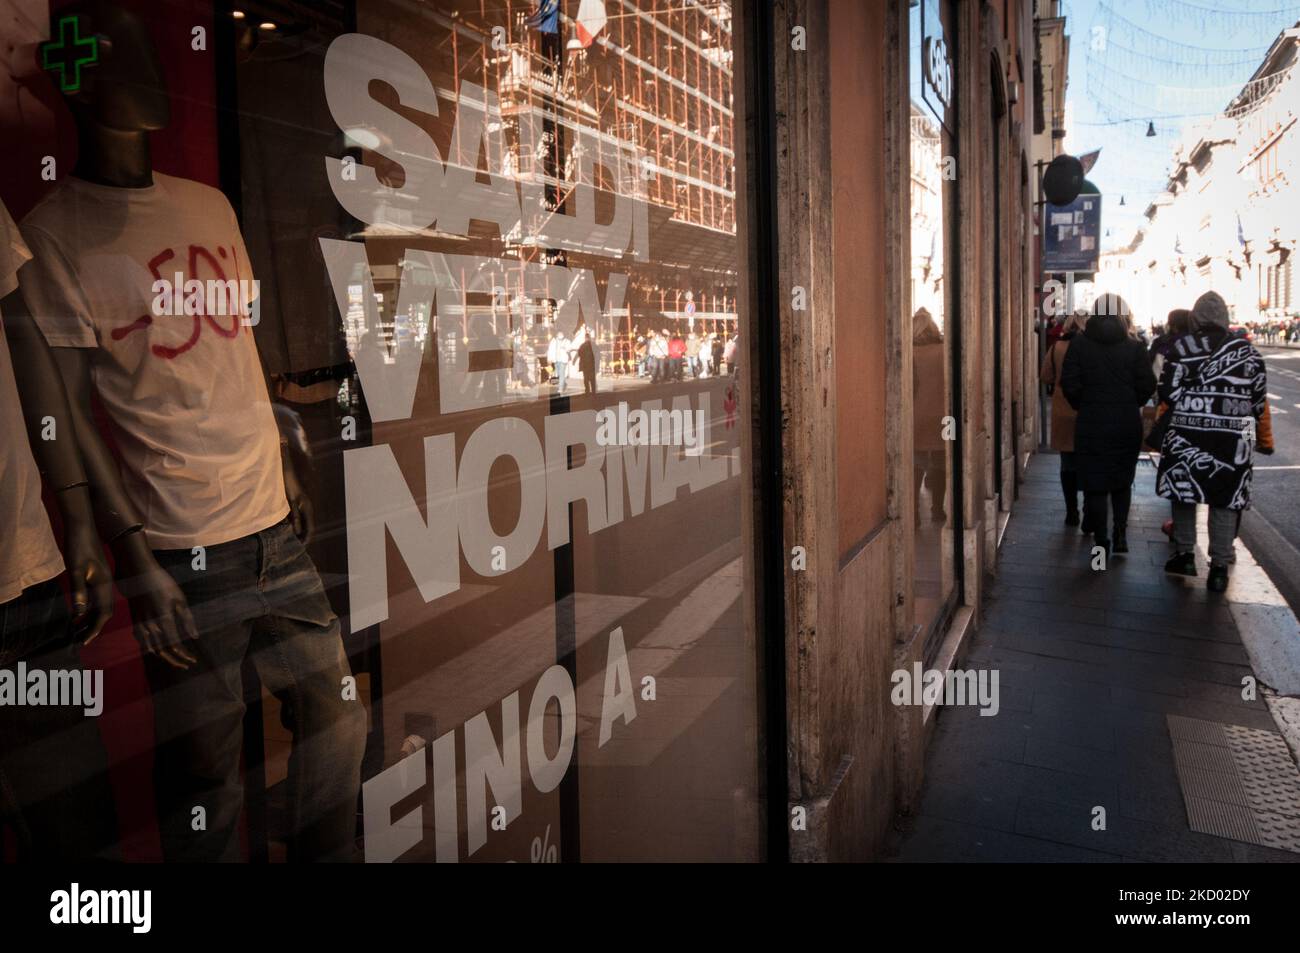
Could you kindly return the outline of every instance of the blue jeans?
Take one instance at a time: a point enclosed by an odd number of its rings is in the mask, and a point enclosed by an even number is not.
[[[556,377],[556,382],[559,392],[564,392],[567,376],[567,362],[555,362],[553,366]]]
[[[4,706],[0,706],[0,818],[15,829],[20,859],[41,862],[120,859],[116,845],[118,836],[112,791],[107,778],[107,760],[96,717],[85,715],[85,708],[67,705]],[[0,667],[12,670],[22,660],[29,671],[82,673],[76,644],[69,629],[69,618],[61,585],[53,580],[29,587],[16,598],[0,606]]]
[[[281,701],[293,744],[289,760],[287,799],[290,860],[351,860],[354,851],[357,799],[367,723],[361,701],[343,699],[343,679],[351,675],[338,623],[312,561],[286,521],[240,539],[206,548],[206,568],[195,570],[191,550],[155,551],[155,555],[185,593],[200,637],[187,645],[199,664],[179,671],[153,655],[144,657],[153,695],[156,740],[155,785],[165,861],[234,861],[239,859],[238,821],[243,804],[240,759],[245,698],[241,666],[251,660],[263,684]],[[206,812],[206,830],[193,830],[196,806]]]

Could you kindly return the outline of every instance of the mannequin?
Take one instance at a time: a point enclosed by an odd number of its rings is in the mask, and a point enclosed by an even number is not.
[[[112,36],[112,43],[101,42],[103,60],[95,69],[87,70],[80,91],[66,98],[77,125],[79,151],[73,174],[86,181],[119,188],[142,188],[153,184],[149,133],[164,129],[170,121],[170,103],[157,54],[140,20],[109,4],[92,2],[63,10],[63,15],[78,15],[82,35]],[[182,592],[154,560],[140,532],[144,522],[118,480],[116,460],[98,434],[92,411],[89,355],[81,349],[55,348],[56,360],[72,401],[73,420],[90,479],[102,536],[110,543],[119,579],[132,581],[123,590],[130,604],[135,631],[142,648],[182,668],[194,662],[181,640],[197,636]]]
[[[49,349],[16,291],[16,270],[29,255],[7,211],[0,204],[0,412],[0,594],[0,764],[0,815],[14,823],[20,859],[66,861],[118,858],[114,800],[107,779],[107,760],[96,721],[83,706],[52,704],[15,707],[15,700],[26,695],[23,672],[66,673],[76,685],[93,684],[93,675],[82,668],[78,649],[98,635],[112,614],[111,581],[95,529],[87,483],[72,428],[67,399]],[[60,555],[43,506],[38,463],[62,520],[64,544]],[[73,610],[70,621],[58,577],[66,569]]]
[[[96,0],[60,12],[78,16],[80,34],[101,36],[102,62],[86,72],[80,89],[67,96],[81,144],[73,176],[38,205],[22,224],[35,256],[20,278],[34,316],[51,345],[73,403],[72,411],[104,536],[111,540],[119,585],[128,599],[155,700],[157,794],[165,860],[230,860],[238,858],[239,760],[243,701],[240,666],[249,659],[289,711],[296,742],[290,761],[291,859],[350,859],[365,717],[358,702],[340,699],[339,682],[350,674],[337,622],[302,542],[310,532],[310,507],[276,422],[246,311],[207,312],[210,302],[176,316],[153,311],[155,280],[249,279],[251,270],[232,208],[216,189],[153,171],[148,136],[168,126],[171,106],[156,52],[142,21],[110,3]],[[108,450],[89,411],[92,392],[101,400],[118,436],[121,465]],[[190,822],[196,806],[205,809],[206,830],[196,833]]]

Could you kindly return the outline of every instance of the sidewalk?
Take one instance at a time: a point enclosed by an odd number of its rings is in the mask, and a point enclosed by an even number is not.
[[[1154,494],[1154,468],[1140,465],[1129,526],[1130,555],[1115,557],[1104,573],[1090,570],[1091,539],[1064,525],[1056,455],[1036,455],[1008,526],[983,623],[960,667],[999,671],[1001,711],[990,718],[973,706],[942,709],[928,749],[923,793],[917,815],[900,819],[894,859],[905,861],[1300,861],[1300,854],[1260,844],[1300,844],[1300,776],[1264,699],[1242,700],[1242,678],[1254,674],[1231,608],[1236,600],[1255,599],[1260,583],[1243,570],[1225,595],[1206,592],[1204,547],[1198,551],[1200,576],[1192,580],[1166,576],[1162,570],[1171,547],[1160,529],[1169,505]],[[1200,829],[1235,832],[1237,839],[1196,832],[1189,823],[1189,804]],[[1105,830],[1095,830],[1098,807],[1105,810]]]

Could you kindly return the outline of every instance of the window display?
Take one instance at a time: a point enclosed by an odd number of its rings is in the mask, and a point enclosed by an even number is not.
[[[737,111],[730,6],[625,4],[611,16],[528,0],[475,3],[246,3],[178,51],[174,23],[149,19],[139,2],[52,4],[52,42],[87,43],[76,83],[60,83],[52,44],[42,81],[73,140],[61,170],[17,193],[30,260],[19,272],[20,291],[71,395],[70,432],[86,462],[86,480],[125,606],[108,635],[121,655],[133,630],[140,649],[104,672],[111,685],[138,680],[152,720],[132,709],[132,728],[150,734],[151,772],[123,763],[123,737],[107,736],[116,799],[135,798],[120,826],[129,859],[478,860],[757,859],[763,850],[757,646],[746,602],[744,407],[740,392],[743,253],[736,215]]]

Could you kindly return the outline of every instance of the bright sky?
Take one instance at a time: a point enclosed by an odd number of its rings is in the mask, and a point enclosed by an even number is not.
[[[1101,147],[1101,157],[1089,177],[1104,195],[1102,249],[1121,247],[1131,239],[1149,202],[1163,189],[1175,144],[1198,115],[1211,115],[1222,110],[1254,72],[1277,34],[1300,21],[1300,1],[1286,0],[1065,0],[1066,27],[1071,43],[1067,101],[1065,150],[1077,155]],[[1146,137],[1148,123],[1155,123],[1156,137]]]

